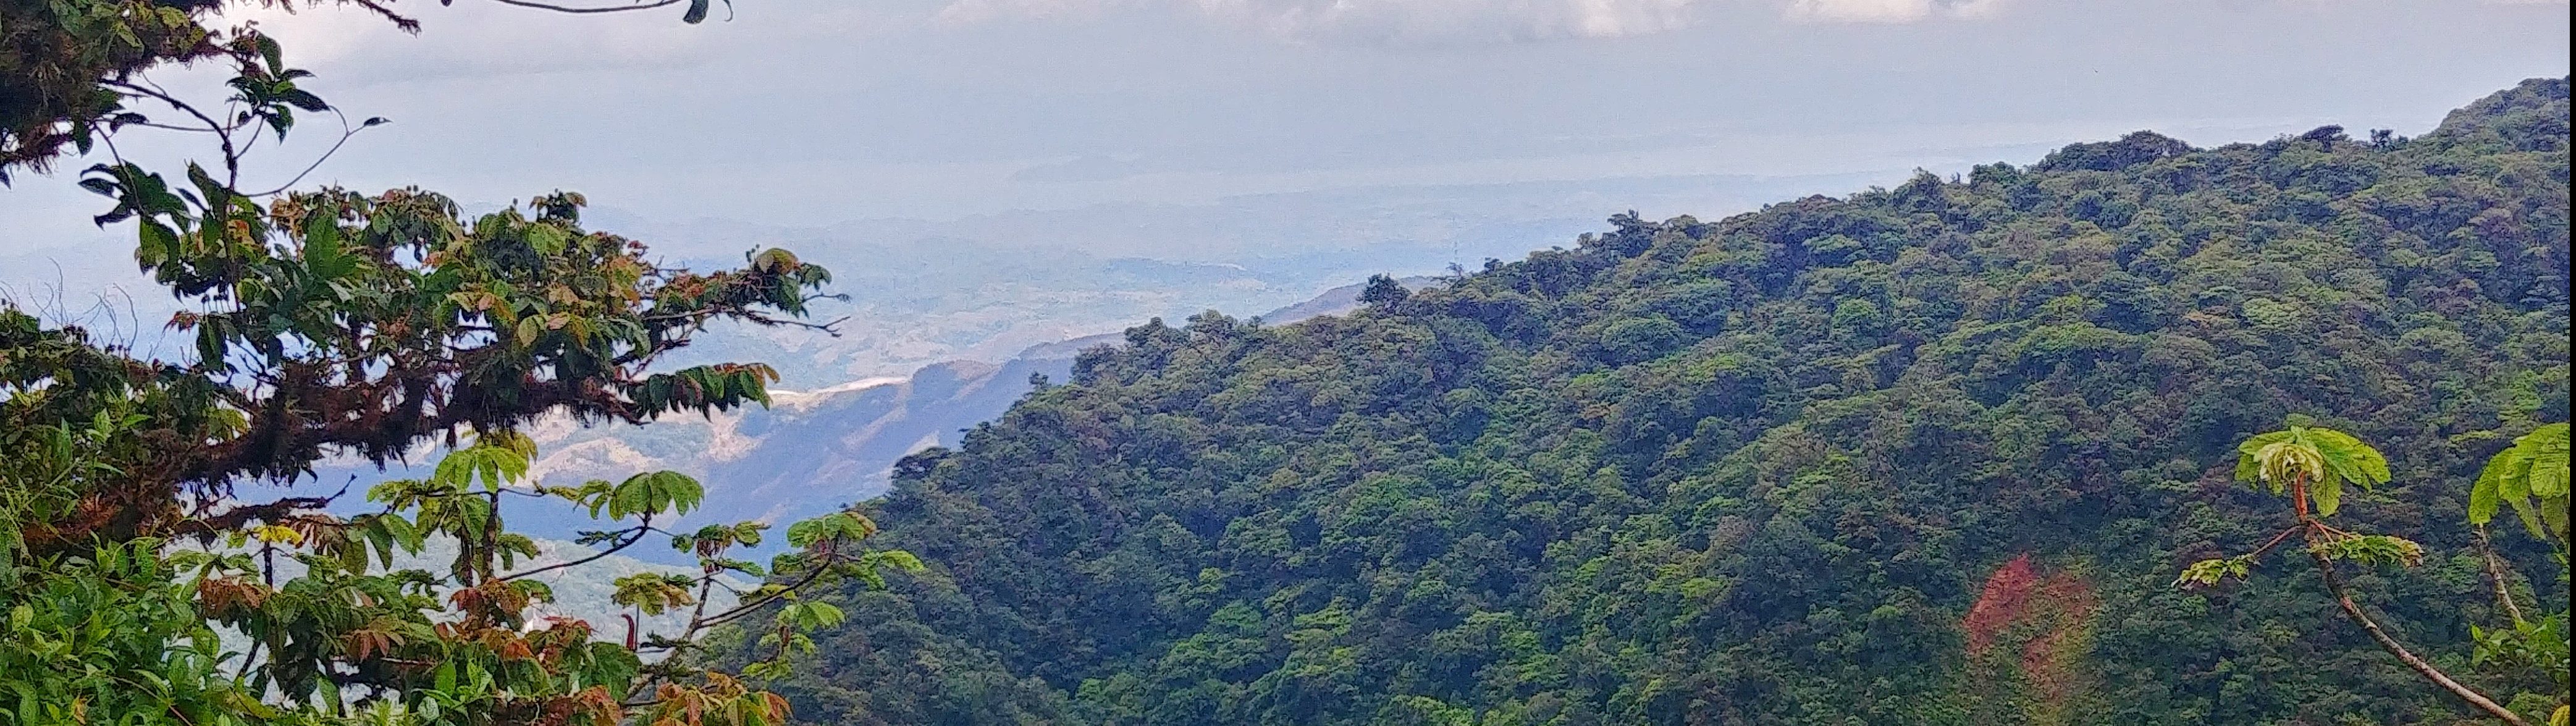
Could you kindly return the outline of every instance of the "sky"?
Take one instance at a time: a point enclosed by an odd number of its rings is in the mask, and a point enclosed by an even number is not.
[[[1711,175],[1888,174],[1993,161],[2032,162],[2049,147],[2150,127],[2201,145],[2264,139],[2328,123],[2420,134],[2451,109],[2523,78],[2568,74],[2567,3],[2427,0],[738,0],[699,26],[680,23],[676,9],[575,18],[481,0],[401,1],[427,27],[409,36],[350,7],[327,5],[249,15],[286,44],[288,62],[319,74],[305,84],[355,117],[393,120],[359,135],[305,181],[372,190],[416,184],[487,206],[563,188],[632,217],[816,228],[856,220],[942,220],[1031,211],[1190,205],[1249,195]],[[91,266],[122,258],[123,230],[96,230],[85,219],[102,205],[60,176],[26,176],[0,193],[0,260]],[[251,186],[290,178],[337,135],[311,118],[287,144],[257,158]],[[125,147],[138,156],[182,154],[186,140],[133,134]],[[172,71],[157,79],[203,87],[205,72]]]

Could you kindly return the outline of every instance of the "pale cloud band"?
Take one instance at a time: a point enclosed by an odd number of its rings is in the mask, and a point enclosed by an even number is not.
[[[1380,41],[1515,41],[1570,37],[1614,37],[1649,34],[1679,28],[1689,23],[1695,0],[1197,0],[1197,5],[1216,17],[1251,24],[1284,37],[1335,40]]]
[[[1216,19],[1247,26],[1290,39],[1329,42],[1387,42],[1406,43],[1507,42],[1569,38],[1607,38],[1646,35],[1679,29],[1693,24],[1706,6],[1735,0],[953,0],[938,14],[942,22],[965,24],[1004,19],[1028,19],[1092,15],[1109,10],[1174,2]],[[1794,21],[1825,23],[1900,23],[1989,16],[2004,0],[1789,0],[1779,8],[1783,16]]]
[[[1788,17],[1795,20],[1825,22],[1905,23],[1937,18],[1977,18],[1991,15],[2002,5],[2002,0],[1794,0],[1787,10]]]

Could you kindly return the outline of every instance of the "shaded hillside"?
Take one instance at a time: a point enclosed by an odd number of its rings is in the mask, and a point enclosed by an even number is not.
[[[2310,576],[2258,571],[2253,585],[2190,593],[2170,585],[2182,563],[2255,545],[2278,515],[2274,502],[2229,482],[2235,441],[2305,412],[2389,451],[2397,479],[2341,515],[2365,527],[2409,533],[2433,550],[2423,567],[2358,575],[2356,585],[2402,636],[2464,671],[2468,625],[2494,622],[2460,517],[2475,465],[2517,432],[2568,416],[2568,84],[2536,79],[2467,108],[2422,139],[2352,138],[2339,129],[2202,150],[2152,133],[2065,148],[2034,165],[1785,203],[1717,222],[1613,218],[1613,230],[1345,316],[1263,327],[1215,315],[1135,328],[955,447],[908,457],[878,515],[887,539],[934,564],[890,591],[844,594],[851,619],[783,690],[813,724],[1375,724],[2448,724],[2460,714],[2331,612]],[[2564,602],[2564,582],[2538,582],[2540,601]]]

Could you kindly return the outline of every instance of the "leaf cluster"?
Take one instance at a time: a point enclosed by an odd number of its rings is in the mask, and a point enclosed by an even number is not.
[[[2285,493],[2295,482],[2302,482],[2319,516],[2331,516],[2339,509],[2344,485],[2353,484],[2367,491],[2390,478],[2387,461],[2381,453],[2351,435],[2328,428],[2293,425],[2284,430],[2257,435],[2240,444],[2235,476],[2239,481],[2267,486],[2276,495]]]
[[[2553,542],[2564,559],[2569,540],[2569,423],[2550,423],[2515,439],[2512,446],[2492,457],[2476,479],[2469,502],[2469,521],[2482,525],[2490,521],[2501,505],[2511,505],[2532,536]]]

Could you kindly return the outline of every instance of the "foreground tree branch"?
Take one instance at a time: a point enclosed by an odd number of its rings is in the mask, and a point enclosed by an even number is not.
[[[2328,591],[2349,620],[2362,628],[2377,645],[2429,682],[2481,712],[2515,726],[2529,726],[2521,716],[2463,684],[2408,650],[2360,608],[2341,578],[2335,563],[2339,559],[2413,566],[2422,560],[2422,546],[2395,536],[2353,533],[2327,524],[2322,519],[2338,512],[2345,484],[2368,489],[2390,478],[2385,460],[2381,453],[2343,432],[2307,426],[2296,419],[2287,430],[2259,435],[2240,444],[2237,478],[2289,496],[2294,524],[2246,555],[2200,561],[2186,568],[2176,584],[2209,587],[2228,577],[2246,578],[2257,559],[2293,534],[2299,534]],[[2489,574],[2500,598],[2507,598],[2490,552]]]
[[[2400,644],[2362,610],[2347,591],[2333,562],[2321,547],[2311,547],[2309,552],[2329,592],[2349,619],[2364,630],[2379,646],[2431,683],[2488,715],[2516,726],[2528,726],[2527,722],[2517,714],[2455,680]]]

